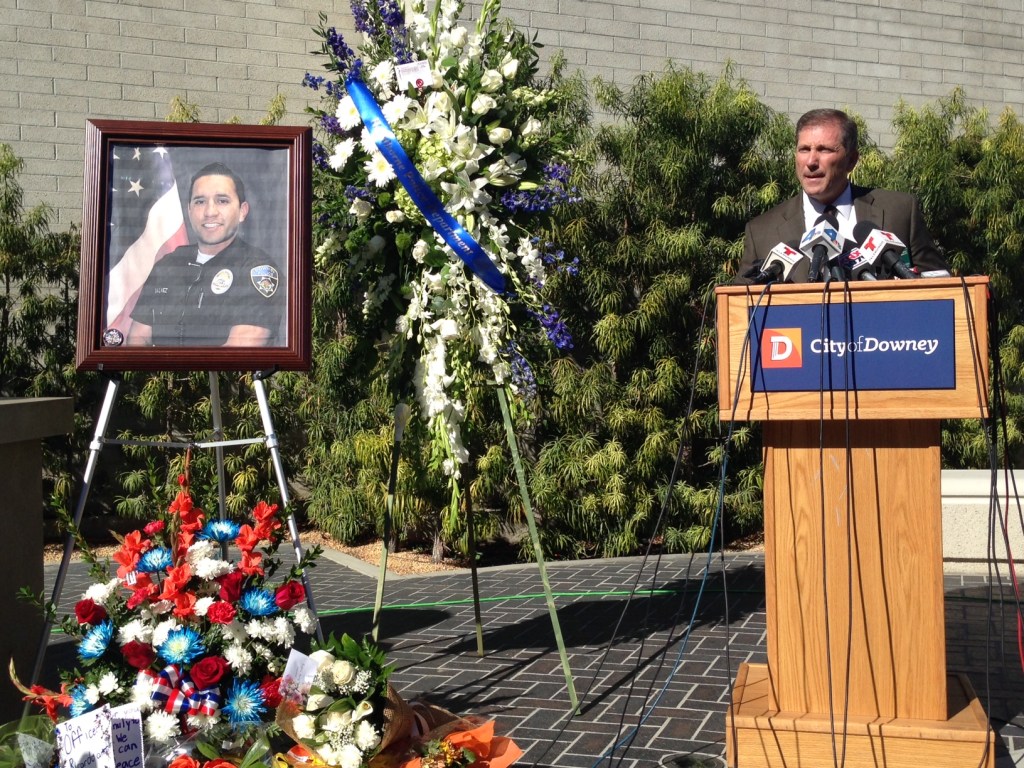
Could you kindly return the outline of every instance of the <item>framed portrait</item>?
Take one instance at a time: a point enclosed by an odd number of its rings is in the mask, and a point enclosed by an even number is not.
[[[310,364],[311,196],[311,129],[307,127],[182,124],[142,121],[88,120],[86,131],[85,184],[76,363],[79,370],[307,370]]]

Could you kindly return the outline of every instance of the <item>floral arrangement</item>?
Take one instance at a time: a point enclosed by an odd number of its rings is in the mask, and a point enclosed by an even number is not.
[[[328,765],[354,768],[364,765],[395,738],[396,723],[389,733],[386,727],[390,724],[387,681],[392,669],[385,664],[385,654],[365,638],[361,644],[344,634],[339,640],[332,637],[308,657],[315,672],[310,680],[292,678],[287,671],[281,688],[282,700],[277,713],[277,722],[301,747],[290,752],[296,765],[314,758]]]
[[[462,432],[469,388],[477,381],[494,380],[520,395],[532,394],[533,375],[523,353],[523,338],[545,339],[561,350],[573,343],[556,310],[543,300],[545,283],[555,272],[574,276],[578,264],[536,235],[555,207],[579,200],[571,181],[571,142],[559,115],[569,97],[568,81],[537,82],[537,45],[499,16],[501,0],[485,0],[473,27],[460,26],[461,0],[409,0],[405,13],[397,0],[351,0],[355,26],[363,41],[356,52],[322,15],[318,31],[329,77],[307,74],[304,84],[324,94],[316,115],[315,156],[320,194],[314,216],[324,234],[314,257],[318,271],[339,270],[350,276],[351,289],[362,298],[362,315],[388,352],[396,391],[413,381],[418,412],[429,426],[436,463],[450,479],[455,503],[460,466],[469,459]],[[409,190],[412,176],[419,176],[421,183],[484,252],[505,290],[495,290],[425,215]],[[353,84],[368,90],[415,171],[396,169],[365,122]]]
[[[279,580],[273,578],[281,563],[274,555],[285,533],[278,505],[256,504],[247,523],[207,518],[190,497],[186,476],[180,477],[181,489],[165,514],[121,538],[113,559],[117,565],[116,575],[110,578],[107,563],[93,562],[94,582],[61,624],[65,633],[77,639],[78,669],[63,671],[60,694],[34,686],[25,697],[44,708],[55,722],[65,714],[75,717],[105,705],[137,704],[142,714],[147,749],[168,755],[187,753],[205,743],[218,745],[207,753],[222,755],[224,742],[240,742],[274,720],[285,659],[298,637],[315,633],[319,623],[307,605],[302,573],[320,553],[313,548]],[[223,547],[234,547],[239,555],[237,563],[221,557]]]

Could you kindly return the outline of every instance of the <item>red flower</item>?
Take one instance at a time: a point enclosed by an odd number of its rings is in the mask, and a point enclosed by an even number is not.
[[[141,554],[151,548],[151,541],[142,538],[142,534],[138,531],[132,531],[121,540],[121,546],[112,556],[113,560],[121,565],[127,573],[135,570]]]
[[[207,611],[207,618],[211,623],[220,624],[229,624],[234,620],[236,613],[234,606],[230,603],[225,601],[219,601],[212,604]]]
[[[234,571],[216,579],[220,586],[219,597],[223,600],[229,603],[233,603],[239,600],[246,575],[239,571]]]
[[[189,675],[198,689],[205,690],[217,684],[227,672],[229,667],[228,662],[220,656],[207,656],[194,663],[189,671]]]
[[[165,526],[165,522],[161,520],[155,520],[147,524],[143,529],[143,530],[147,535],[152,536],[164,530]]]
[[[239,568],[242,573],[249,575],[264,575],[264,570],[261,565],[263,557],[262,553],[243,552]]]
[[[85,624],[94,625],[100,623],[108,617],[108,613],[102,605],[98,604],[91,599],[86,598],[77,602],[75,606],[75,614],[79,624]]]
[[[230,761],[223,758],[217,758],[203,763],[203,768],[237,768],[235,764]]]
[[[236,538],[236,545],[242,553],[251,552],[260,542],[262,538],[253,527],[247,524],[244,524],[239,527],[239,532]]]
[[[149,667],[156,660],[156,652],[150,645],[137,641],[130,641],[121,647],[121,651],[127,663],[134,668],[141,670]]]
[[[299,603],[305,601],[305,590],[303,585],[300,581],[291,580],[281,585],[275,592],[275,604],[283,611],[287,611]]]
[[[261,690],[263,694],[266,706],[271,709],[278,707],[281,703],[283,698],[280,692],[281,678],[276,678],[271,675],[266,675],[261,682]]]

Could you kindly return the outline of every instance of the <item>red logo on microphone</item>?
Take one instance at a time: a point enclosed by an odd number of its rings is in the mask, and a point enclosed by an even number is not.
[[[761,341],[761,364],[763,368],[802,368],[802,330],[798,328],[780,328],[778,329],[765,329]]]

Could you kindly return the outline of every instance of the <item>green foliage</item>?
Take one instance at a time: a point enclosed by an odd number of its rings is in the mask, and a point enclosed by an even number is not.
[[[68,512],[76,484],[75,477],[83,465],[92,407],[97,401],[96,377],[77,373],[74,367],[77,289],[80,236],[76,227],[64,232],[50,232],[51,210],[43,204],[27,210],[24,206],[24,192],[17,178],[24,164],[7,144],[0,144],[0,397],[76,397],[77,404],[74,430],[70,436],[53,438],[44,442],[44,495],[53,513]]]
[[[857,172],[858,181],[913,192],[919,196],[932,234],[956,273],[963,275],[982,274],[990,277],[996,321],[992,328],[1002,364],[1001,377],[1007,389],[1004,438],[998,447],[1002,459],[1020,460],[1024,443],[1021,425],[1024,414],[1024,282],[1024,126],[1011,110],[1004,111],[994,126],[986,110],[969,105],[965,93],[959,88],[935,104],[915,109],[900,102],[893,121],[899,138],[891,157],[876,156]],[[976,420],[946,422],[943,429],[943,459],[947,466],[958,468],[982,468],[990,463],[988,444],[982,424]]]
[[[579,284],[564,283],[557,297],[578,341],[573,359],[556,361],[550,369],[549,439],[541,448],[533,480],[536,503],[544,514],[545,548],[558,556],[621,555],[636,552],[650,539],[663,504],[668,516],[663,528],[667,545],[676,549],[692,549],[707,544],[715,511],[721,457],[714,371],[713,286],[728,280],[741,251],[745,221],[790,195],[794,188],[791,167],[792,127],[762,104],[745,85],[734,80],[729,69],[716,81],[690,71],[670,69],[662,78],[642,77],[629,92],[598,82],[597,99],[617,119],[599,128],[581,153],[591,162],[592,174],[579,180],[586,203],[561,220],[551,238],[584,257]],[[756,472],[738,471],[729,476],[725,510],[740,528],[756,524],[760,511]],[[741,469],[760,460],[746,427],[733,438]],[[681,473],[669,499],[667,482],[682,440]]]

